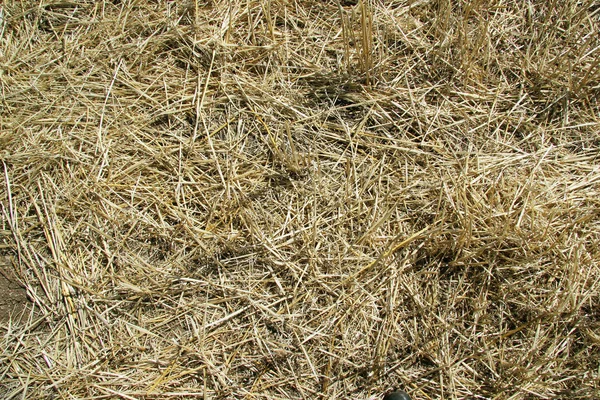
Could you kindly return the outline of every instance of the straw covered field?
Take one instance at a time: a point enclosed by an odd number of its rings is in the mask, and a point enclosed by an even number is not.
[[[0,397],[8,399],[379,399],[392,388],[403,388],[415,399],[600,399],[600,4],[594,0],[223,0],[203,1],[183,0],[6,0],[0,3],[0,201]]]

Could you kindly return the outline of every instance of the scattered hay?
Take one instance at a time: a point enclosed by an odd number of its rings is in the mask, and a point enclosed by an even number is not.
[[[9,257],[33,305],[29,317],[2,323],[0,374],[5,398],[367,398],[398,386],[417,398],[599,398],[600,297],[600,170],[599,166],[600,8],[592,1],[464,1],[317,2],[305,1],[7,1],[0,5],[2,212],[2,254]]]

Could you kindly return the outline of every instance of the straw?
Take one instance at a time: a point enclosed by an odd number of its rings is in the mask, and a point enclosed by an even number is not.
[[[600,10],[593,1],[300,1],[7,1],[0,5],[0,157],[2,161],[0,252],[4,266],[22,284],[21,307],[0,315],[0,398],[154,399],[181,398],[222,399],[377,399],[393,388],[402,388],[415,399],[464,399],[599,398],[600,252],[599,84]]]

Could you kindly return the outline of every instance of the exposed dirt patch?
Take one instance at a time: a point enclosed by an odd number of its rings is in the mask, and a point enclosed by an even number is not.
[[[27,297],[25,288],[21,285],[15,275],[13,267],[9,258],[5,256],[0,256],[0,324],[6,323],[11,317],[16,318],[24,309],[29,301]]]

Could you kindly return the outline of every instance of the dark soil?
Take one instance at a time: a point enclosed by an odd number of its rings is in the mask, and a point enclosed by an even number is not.
[[[0,324],[6,324],[11,318],[14,319],[19,318],[29,301],[27,297],[25,288],[20,284],[14,272],[14,269],[9,258],[5,256],[0,256]]]

